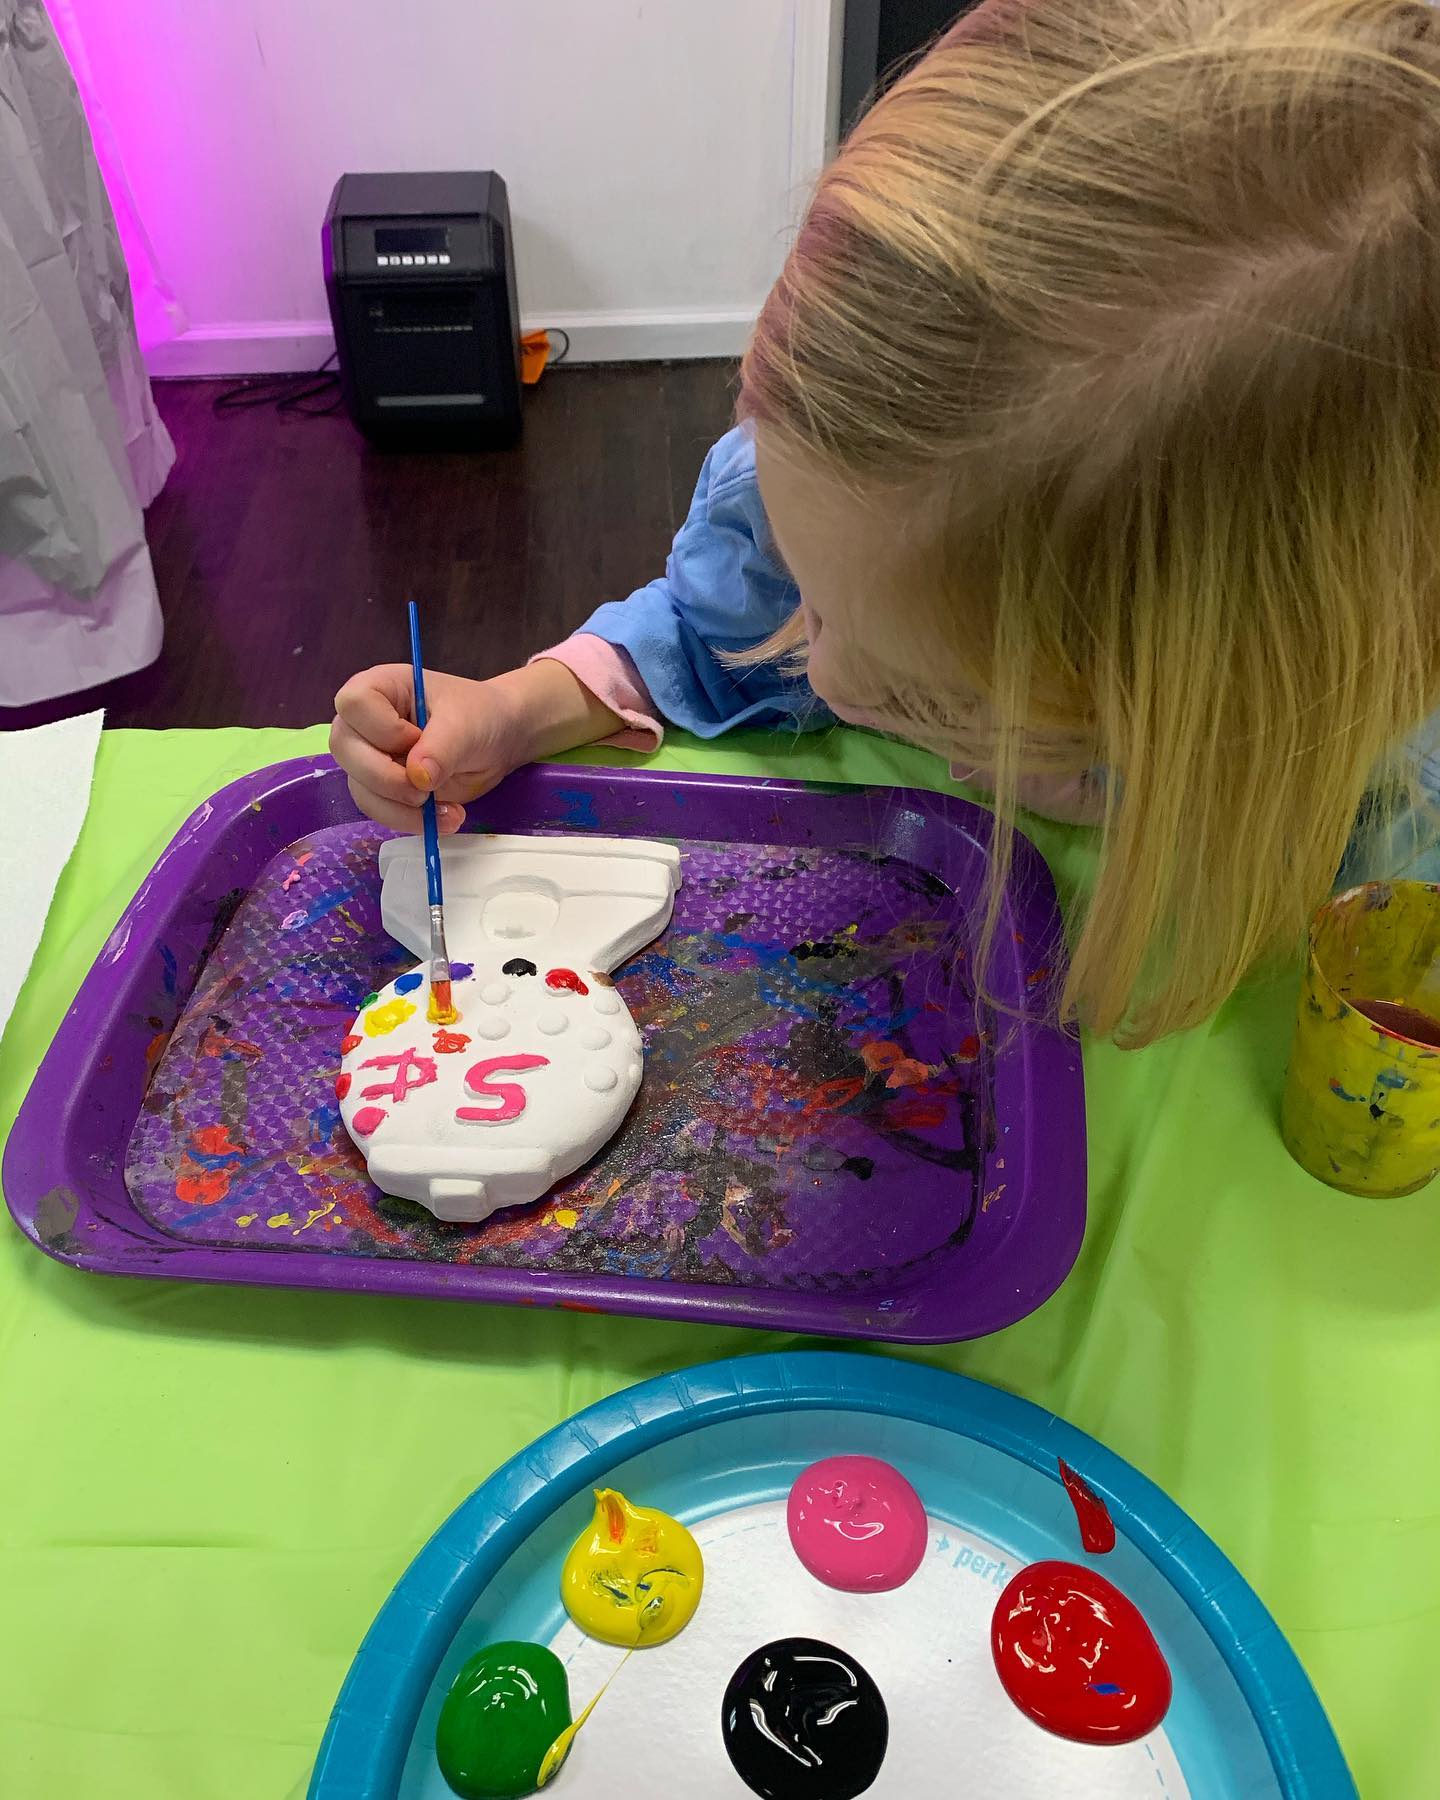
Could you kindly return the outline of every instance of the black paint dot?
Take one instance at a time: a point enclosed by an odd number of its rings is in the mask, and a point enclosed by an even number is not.
[[[806,1638],[776,1640],[751,1653],[738,1667],[727,1686],[722,1708],[722,1731],[730,1760],[741,1780],[764,1800],[852,1800],[870,1788],[882,1767],[888,1740],[888,1714],[874,1679],[851,1657],[828,1643]]]
[[[526,959],[517,957],[506,962],[502,968],[502,973],[512,977],[533,976],[537,975],[537,968],[534,963]]]

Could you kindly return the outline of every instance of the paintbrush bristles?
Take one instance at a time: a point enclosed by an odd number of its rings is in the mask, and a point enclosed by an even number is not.
[[[458,1016],[453,1003],[451,973],[445,936],[443,906],[432,904],[429,909],[431,951],[430,962],[430,994],[427,1016],[429,1023],[447,1025],[455,1023]]]

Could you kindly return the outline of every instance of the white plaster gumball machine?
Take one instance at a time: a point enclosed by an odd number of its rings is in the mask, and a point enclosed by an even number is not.
[[[665,929],[679,882],[679,851],[660,842],[589,837],[475,836],[447,840],[443,849],[446,924],[458,1017],[448,1025],[431,1022],[429,980],[423,966],[393,980],[366,1003],[344,1039],[337,1089],[343,1121],[381,1191],[418,1202],[446,1221],[478,1222],[497,1209],[534,1201],[596,1153],[621,1123],[641,1084],[641,1036],[608,973]],[[410,839],[387,842],[379,854],[385,929],[419,958],[429,958],[429,913],[422,844]]]

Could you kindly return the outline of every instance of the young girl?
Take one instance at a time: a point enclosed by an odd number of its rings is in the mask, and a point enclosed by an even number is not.
[[[427,790],[453,832],[471,802],[522,762],[596,740],[652,749],[665,719],[707,738],[744,724],[807,729],[842,717],[939,748],[995,795],[1000,878],[1009,823],[1022,804],[1100,826],[1099,877],[1073,943],[1066,1006],[1094,1030],[1137,1045],[1207,1017],[1263,952],[1291,948],[1339,868],[1359,817],[1394,864],[1411,856],[1425,791],[1425,721],[1440,689],[1440,14],[1390,0],[987,0],[873,107],[826,173],[744,359],[739,426],[712,449],[663,579],[596,612],[578,634],[521,669],[484,683],[434,676],[427,732],[416,731],[408,667],[372,668],[341,689],[331,744],[358,804],[380,822],[413,830]]]

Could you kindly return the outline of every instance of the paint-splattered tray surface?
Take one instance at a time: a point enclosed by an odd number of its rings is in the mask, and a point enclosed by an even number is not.
[[[985,868],[986,815],[961,801],[928,794],[584,768],[532,767],[512,777],[478,809],[490,830],[588,830],[673,839],[682,849],[682,883],[671,927],[616,975],[646,1042],[646,1080],[625,1125],[597,1158],[541,1201],[472,1226],[448,1225],[375,1189],[340,1122],[332,1091],[341,1038],[365,994],[410,962],[379,924],[378,828],[355,818],[338,772],[325,758],[267,769],[220,792],[186,824],[125,913],[57,1035],[9,1141],[4,1189],[20,1225],[48,1252],[93,1270],[575,1306],[919,1342],[974,1336],[1022,1318],[1059,1285],[1077,1253],[1084,1222],[1083,1102],[1078,1048],[1039,1021],[1059,927],[1049,873],[1023,842],[989,980],[994,1006],[976,1000],[969,949]]]
[[[817,1637],[857,1657],[882,1690],[890,1736],[872,1800],[940,1800],[962,1794],[1020,1800],[1354,1800],[1356,1791],[1321,1705],[1281,1632],[1234,1567],[1187,1516],[1129,1465],[1048,1412],[977,1382],[883,1357],[796,1352],[721,1361],[651,1381],[592,1406],[531,1445],[470,1495],[423,1549],[376,1617],[342,1687],[313,1774],[308,1800],[452,1800],[434,1758],[439,1706],[461,1663],[484,1645],[511,1638],[549,1644],[565,1665],[576,1712],[615,1675],[548,1794],[568,1800],[746,1800],[721,1744],[721,1699],[729,1673],[759,1644],[790,1635]],[[1131,1745],[1081,1745],[1049,1735],[1006,1699],[990,1656],[990,1618],[1003,1587],[1022,1566],[1051,1557],[1102,1571],[1141,1610],[1171,1670],[1174,1696],[1162,1725]],[[684,1519],[706,1555],[705,1589],[697,1616],[673,1642],[641,1651],[616,1672],[622,1653],[580,1637],[561,1609],[559,1571],[567,1546],[588,1519],[591,1487],[608,1485]],[[884,1457],[913,1481],[929,1517],[928,1551],[914,1578],[892,1593],[845,1594],[816,1583],[791,1552],[783,1523],[785,1493],[809,1462],[844,1451]],[[1075,1517],[1057,1475],[1062,1457],[1104,1502],[1116,1526],[1116,1545],[1101,1557],[1082,1552]]]

